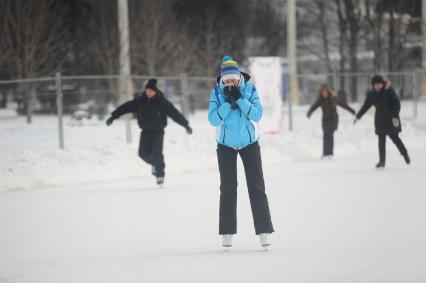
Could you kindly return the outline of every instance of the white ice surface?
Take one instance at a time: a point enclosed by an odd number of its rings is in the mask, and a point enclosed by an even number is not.
[[[335,159],[330,161],[319,161],[321,147],[320,112],[310,120],[304,119],[306,108],[296,109],[294,132],[265,138],[261,141],[266,187],[276,232],[271,237],[272,247],[264,253],[254,232],[243,170],[239,165],[238,233],[234,240],[234,248],[224,253],[217,234],[218,222],[219,183],[213,138],[215,133],[206,125],[205,113],[199,113],[190,121],[194,126],[194,136],[187,136],[179,126],[170,125],[165,144],[167,167],[166,185],[162,191],[156,188],[148,167],[136,157],[137,141],[128,146],[124,144],[124,129],[120,120],[111,129],[98,124],[66,128],[66,151],[56,150],[55,120],[48,117],[38,118],[32,126],[26,126],[21,118],[11,118],[0,124],[1,142],[0,183],[5,192],[0,193],[0,282],[328,282],[416,282],[426,282],[426,176],[426,150],[423,118],[412,124],[408,118],[404,120],[402,137],[410,151],[413,162],[407,167],[389,140],[387,167],[383,172],[372,169],[377,161],[376,137],[373,132],[371,116],[367,116],[356,126],[352,128],[350,115],[340,110],[341,124],[336,136]]]
[[[372,170],[376,157],[369,155],[325,161],[314,160],[279,163],[265,166],[265,177],[275,231],[271,238],[272,245],[268,252],[262,252],[254,232],[243,173],[239,175],[238,233],[229,252],[224,252],[217,234],[219,193],[218,174],[215,170],[196,173],[171,173],[163,190],[156,189],[150,177],[75,186],[67,186],[36,190],[7,192],[0,194],[0,282],[328,282],[403,282],[426,282],[426,192],[425,188],[426,150],[412,152],[416,158],[408,168],[397,155],[389,157],[390,167],[383,171]]]

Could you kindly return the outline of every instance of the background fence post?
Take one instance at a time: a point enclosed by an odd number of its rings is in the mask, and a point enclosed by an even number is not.
[[[188,82],[188,78],[186,73],[182,73],[181,76],[181,87],[182,97],[181,101],[182,105],[182,111],[183,115],[187,117],[189,114],[189,107],[188,102],[189,104],[189,99],[188,94],[189,96]]]
[[[126,115],[125,120],[126,137],[126,141],[129,145],[132,141],[131,124],[132,117],[133,117],[131,113],[130,115]],[[126,96],[127,100],[131,100],[133,98],[133,94],[131,93],[132,87],[130,86],[131,82],[131,80],[130,76],[125,76],[125,79],[122,81],[125,81],[124,92],[125,90],[125,98]]]
[[[64,149],[64,141],[63,120],[63,95],[62,90],[61,73],[57,72],[55,77],[56,97],[57,112],[58,122],[58,129],[59,143],[59,147],[60,149]]]
[[[412,96],[413,102],[413,120],[415,120],[417,118],[418,114],[418,99],[420,95],[421,83],[421,74],[419,70],[415,70],[413,73],[413,92]]]

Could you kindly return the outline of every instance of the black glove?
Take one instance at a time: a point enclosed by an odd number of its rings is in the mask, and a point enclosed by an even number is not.
[[[241,96],[241,94],[238,88],[239,87],[231,86],[230,89],[230,93],[232,97],[235,100],[233,101],[237,101]]]
[[[224,91],[225,102],[227,102],[232,105],[231,106],[232,109],[236,109],[237,107],[234,97],[232,95],[232,86],[225,86]]]
[[[185,127],[187,133],[191,135],[193,131],[191,127],[188,125]]]
[[[112,116],[111,117],[107,119],[106,124],[108,126],[109,126],[113,123],[114,119]]]

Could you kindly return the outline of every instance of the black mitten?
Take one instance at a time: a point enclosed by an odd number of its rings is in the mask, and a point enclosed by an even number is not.
[[[241,94],[238,87],[232,86],[230,88],[230,93],[232,97],[234,100],[234,101],[238,100],[241,96]]]
[[[237,107],[235,100],[232,94],[232,86],[225,86],[224,89],[225,102],[227,102],[231,104],[231,108],[234,109],[238,108]]]

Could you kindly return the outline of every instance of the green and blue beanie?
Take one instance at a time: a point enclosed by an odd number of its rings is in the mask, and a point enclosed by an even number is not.
[[[230,79],[234,79],[239,80],[240,78],[240,70],[237,62],[233,60],[233,58],[227,55],[223,57],[221,67],[221,77],[222,81],[223,81]]]

